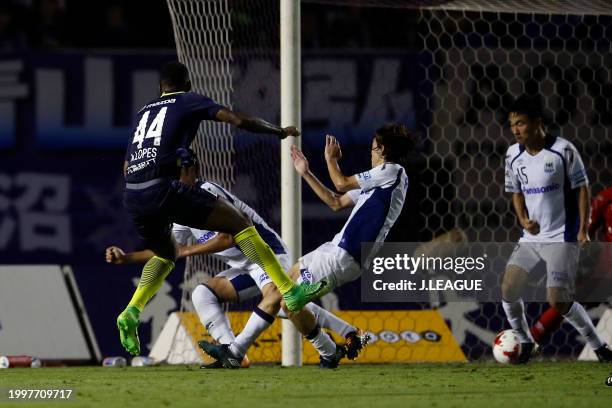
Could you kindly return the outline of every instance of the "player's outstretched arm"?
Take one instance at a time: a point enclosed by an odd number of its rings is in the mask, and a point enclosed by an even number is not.
[[[219,121],[230,124],[253,133],[267,133],[276,135],[283,139],[288,136],[293,136],[297,137],[301,134],[296,127],[292,126],[283,128],[268,122],[263,119],[256,117],[232,111],[226,108],[219,110],[216,115],[216,119]]]
[[[126,253],[120,248],[115,246],[112,246],[107,248],[105,252],[105,256],[106,262],[116,264],[123,264],[144,263],[146,262],[155,255],[152,251],[148,250]]]
[[[189,256],[209,254],[217,253],[234,246],[235,244],[234,240],[231,234],[222,233],[218,233],[215,237],[204,243],[186,246],[179,246],[179,258],[183,258]]]
[[[178,244],[178,258],[184,258],[190,256],[216,253],[224,250],[230,248],[235,245],[233,238],[230,234],[220,233],[205,243],[185,246]],[[125,264],[144,263],[154,256],[154,252],[148,249],[129,253],[125,253],[120,247],[112,246],[106,249],[105,257],[106,262],[116,264]]]
[[[578,242],[581,243],[589,242],[590,240],[588,232],[589,220],[591,197],[590,190],[587,185],[582,185],[584,186],[579,187],[578,202],[579,216],[580,224],[577,237]]]
[[[343,174],[339,166],[338,161],[342,158],[342,154],[339,142],[333,135],[326,135],[325,156],[328,171],[331,179],[336,189],[341,192],[345,192],[360,188],[357,179],[354,175],[348,177]]]
[[[353,200],[347,195],[349,194],[340,195],[332,191],[323,185],[317,177],[310,171],[308,161],[302,152],[293,144],[291,147],[291,155],[295,169],[304,179],[322,201],[329,206],[332,210],[337,211],[354,205]]]

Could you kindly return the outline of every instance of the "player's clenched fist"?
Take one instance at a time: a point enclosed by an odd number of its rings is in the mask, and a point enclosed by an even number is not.
[[[106,262],[116,264],[122,264],[124,260],[125,256],[125,252],[120,248],[115,246],[111,246],[106,249],[105,257],[106,261]]]
[[[537,235],[540,231],[540,226],[538,222],[534,220],[528,219],[522,225],[526,231],[533,235]]]

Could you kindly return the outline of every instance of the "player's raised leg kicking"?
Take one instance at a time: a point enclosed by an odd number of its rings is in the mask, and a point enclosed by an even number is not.
[[[267,321],[271,320],[280,303],[279,293],[267,274],[259,266],[251,261],[237,248],[231,235],[174,224],[172,232],[178,244],[178,257],[183,258],[188,256],[209,254],[226,263],[229,268],[195,288],[191,294],[191,299],[200,320],[210,334],[217,342],[229,344],[237,340],[220,303],[244,301],[262,294],[264,299],[254,310],[254,316],[264,316],[263,320],[253,317],[242,331],[255,338],[268,327]],[[238,210],[246,215],[260,233],[265,242],[273,251],[286,271],[291,267],[290,257],[286,246],[278,235],[257,212],[228,191],[211,181],[197,182],[198,167],[197,158],[192,151],[192,156],[184,161],[181,176],[181,182],[187,185],[197,186],[214,194],[224,197]],[[358,329],[352,326],[314,303],[309,303],[305,307],[315,315],[319,325],[335,332],[347,339],[350,351],[356,355],[360,351],[355,349]],[[126,253],[120,248],[113,246],[106,249],[106,262],[117,264],[146,262],[155,254],[149,250]],[[217,362],[205,368],[220,368],[221,364]],[[241,366],[248,366],[248,359],[244,359]],[[193,245],[188,245],[191,238],[197,243]],[[271,296],[275,297],[273,301],[265,300]]]
[[[173,268],[177,253],[176,243],[170,231],[173,223],[230,234],[245,255],[265,271],[278,288],[290,309],[299,310],[312,299],[318,296],[325,284],[297,286],[287,275],[269,247],[261,238],[249,219],[239,212],[223,198],[196,187],[179,182],[180,167],[178,163],[180,152],[185,152],[193,141],[201,120],[222,121],[255,133],[271,133],[283,138],[287,136],[298,136],[300,132],[294,127],[282,128],[260,119],[236,113],[205,96],[192,92],[187,67],[175,61],[164,66],[161,72],[160,86],[161,96],[144,106],[137,114],[133,136],[126,153],[125,168],[126,186],[124,192],[124,205],[149,249],[156,254],[145,264],[138,287],[127,307],[119,316],[117,320],[122,346],[132,354],[139,354],[140,349],[137,331],[140,313],[148,301],[160,288],[164,279]]]

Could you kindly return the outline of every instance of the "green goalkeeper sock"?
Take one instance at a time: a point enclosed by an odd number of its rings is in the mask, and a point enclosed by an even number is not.
[[[144,266],[140,281],[136,290],[128,306],[136,307],[141,313],[147,303],[156,293],[161,287],[165,278],[170,272],[174,268],[175,264],[172,260],[162,258],[154,255]]]
[[[281,293],[284,294],[293,288],[295,284],[285,272],[270,248],[263,240],[253,225],[245,229],[234,236],[234,240],[245,255],[253,262],[260,266],[268,275],[275,284]]]

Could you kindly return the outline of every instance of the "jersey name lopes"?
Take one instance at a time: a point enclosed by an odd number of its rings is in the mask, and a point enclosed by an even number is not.
[[[126,182],[141,182],[163,176],[172,176],[176,166],[178,148],[188,148],[196,135],[200,122],[204,120],[214,120],[218,111],[224,107],[206,96],[191,92],[178,92],[163,95],[159,98],[147,104],[138,112],[127,149],[125,159],[127,163]]]
[[[546,135],[544,148],[535,155],[530,155],[523,146],[516,144],[509,147],[506,157],[505,180],[505,192],[523,193],[529,218],[538,222],[540,229],[539,233],[535,235],[523,230],[522,242],[576,242],[579,224],[578,201],[578,187],[588,185],[588,181],[585,168],[578,152],[570,142],[562,138]]]

